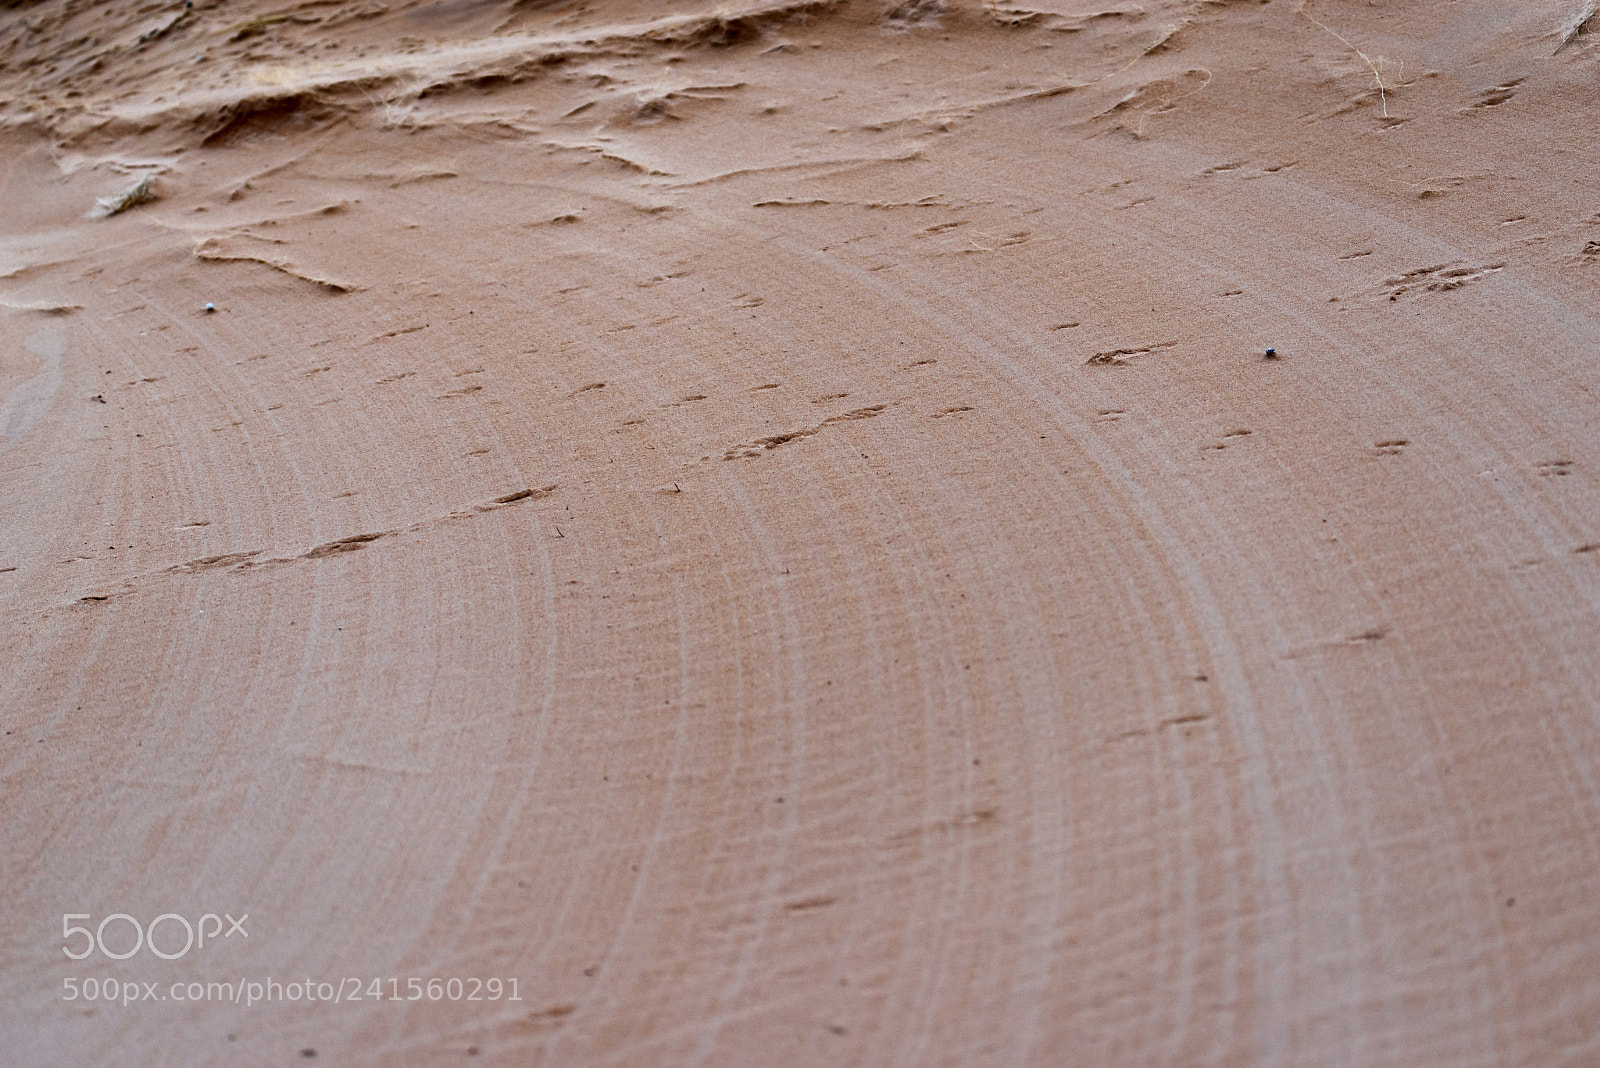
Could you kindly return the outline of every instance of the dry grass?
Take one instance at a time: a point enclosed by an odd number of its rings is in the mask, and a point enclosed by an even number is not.
[[[1375,80],[1375,86],[1379,92],[1383,118],[1388,118],[1387,105],[1387,92],[1389,87],[1385,85],[1382,74],[1382,68],[1388,64],[1386,57],[1380,56],[1375,61],[1345,37],[1312,16],[1305,10],[1306,4],[1303,2],[1299,10],[1300,14],[1327,33],[1342,43],[1359,57],[1372,73]],[[1592,9],[1597,0],[1587,0],[1587,4]]]
[[[1600,0],[1584,0],[1569,19],[1560,28],[1560,42],[1558,49],[1571,43],[1583,33],[1596,16],[1600,4]]]

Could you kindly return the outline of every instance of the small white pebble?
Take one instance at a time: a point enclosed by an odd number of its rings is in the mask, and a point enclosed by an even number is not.
[[[206,313],[212,313],[216,310],[214,303],[205,303],[204,309]]]

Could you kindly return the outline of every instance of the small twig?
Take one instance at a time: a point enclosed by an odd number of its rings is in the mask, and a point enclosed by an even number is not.
[[[1355,52],[1373,73],[1380,96],[1383,117],[1388,119],[1386,96],[1386,88],[1383,82],[1379,68],[1367,55],[1346,38],[1307,13],[1304,1],[1299,10],[1300,14]]]

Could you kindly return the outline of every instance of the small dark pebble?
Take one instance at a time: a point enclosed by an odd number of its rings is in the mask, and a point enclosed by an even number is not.
[[[1281,358],[1274,347],[1268,347],[1265,352],[1264,359],[1269,360],[1279,360]]]

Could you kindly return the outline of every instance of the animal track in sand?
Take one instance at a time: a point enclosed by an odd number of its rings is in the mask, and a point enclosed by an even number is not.
[[[1211,720],[1211,715],[1203,713],[1193,713],[1167,718],[1158,722],[1154,730],[1146,728],[1138,728],[1125,731],[1106,739],[1106,744],[1113,744],[1138,738],[1151,736],[1153,733],[1172,728],[1190,727]],[[1197,676],[1194,681],[1208,681],[1206,676]]]
[[[1120,366],[1128,364],[1133,358],[1178,345],[1177,341],[1173,340],[1134,347],[1128,347],[1098,352],[1085,361],[1086,366]]]
[[[383,531],[357,534],[324,543],[302,554],[298,559],[315,560],[363,549],[367,544],[389,535],[394,531]]]
[[[838,899],[833,896],[817,896],[791,902],[785,905],[786,911],[793,913],[813,911],[830,906],[836,903]]]
[[[166,568],[165,572],[171,574],[190,574],[221,570],[242,572],[264,567],[319,560],[363,550],[373,542],[404,532],[413,532],[486,513],[491,513],[521,502],[551,497],[558,487],[555,483],[537,489],[526,488],[505,494],[465,510],[460,510],[415,523],[403,528],[354,534],[320,544],[296,556],[258,559],[265,550],[261,549],[202,557]]]
[[[1390,628],[1386,625],[1377,625],[1344,637],[1289,649],[1279,654],[1282,659],[1295,660],[1341,649],[1366,647],[1384,640],[1390,635]]]
[[[1575,465],[1573,461],[1564,459],[1539,462],[1535,465],[1535,469],[1539,475],[1546,477],[1563,477],[1569,474]]]
[[[749,443],[731,447],[724,452],[723,460],[731,460],[753,458],[791,442],[814,436],[830,425],[852,421],[874,418],[887,408],[887,404],[878,404],[827,418],[816,426],[782,433],[761,438]]]
[[[1519,77],[1479,92],[1478,99],[1466,108],[1461,109],[1464,114],[1475,110],[1498,107],[1511,100],[1515,95],[1515,88],[1522,83],[1524,79]]]
[[[1384,279],[1378,295],[1386,296],[1392,303],[1408,292],[1445,292],[1462,288],[1480,281],[1504,269],[1506,263],[1500,262],[1475,267],[1456,264],[1443,264],[1414,269]]]
[[[946,820],[937,820],[890,835],[885,840],[884,845],[891,848],[917,842],[932,834],[945,834],[991,825],[998,818],[998,809],[993,806],[973,809]]]
[[[1248,429],[1239,429],[1225,433],[1220,441],[1203,447],[1207,451],[1219,451],[1227,448],[1241,439],[1253,435],[1252,431]]]
[[[169,573],[189,573],[233,567],[260,554],[264,550],[254,550],[250,551],[204,557],[173,566],[167,569]]]
[[[392,330],[375,336],[369,339],[369,344],[427,329],[429,324],[423,323]]]
[[[1031,231],[1013,231],[1002,238],[982,231],[974,231],[967,236],[968,246],[957,250],[958,254],[968,254],[993,252],[1001,248],[1011,247],[1027,243],[1031,238]]]
[[[547,497],[553,493],[556,487],[552,484],[537,490],[531,489],[525,489],[506,494],[493,499],[489,502],[476,506],[476,510],[480,512],[490,511],[503,506],[525,500]]]

